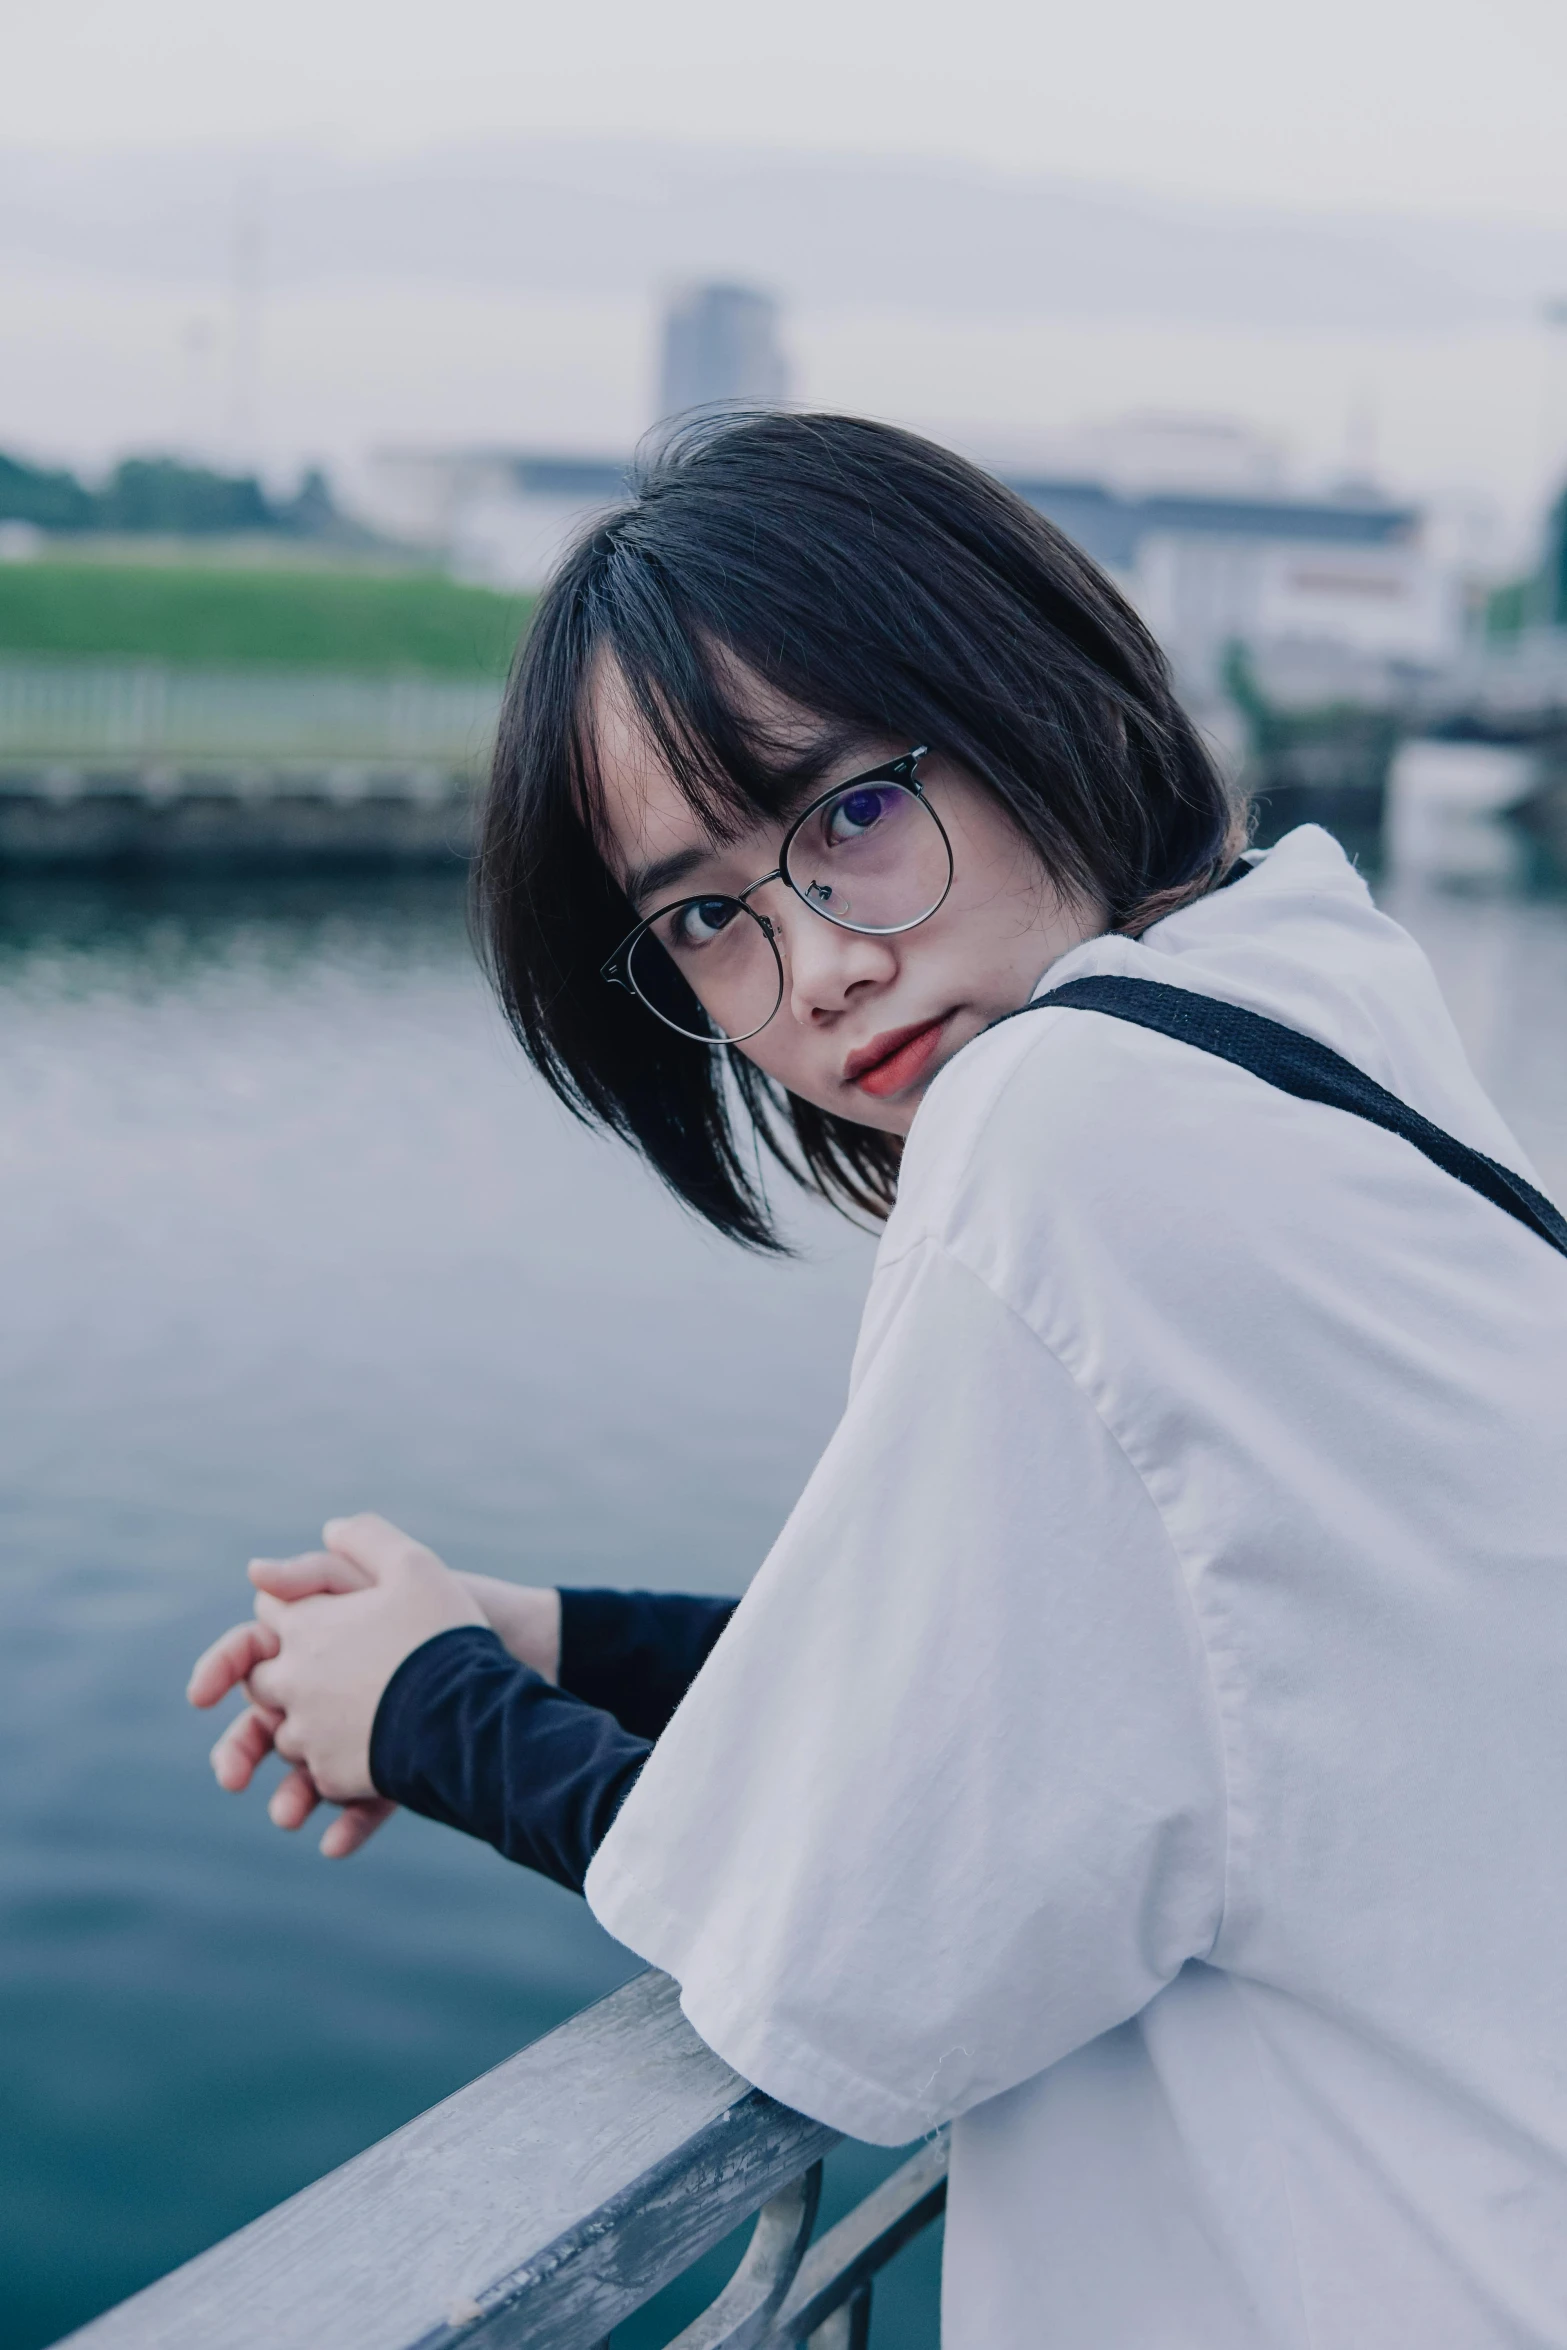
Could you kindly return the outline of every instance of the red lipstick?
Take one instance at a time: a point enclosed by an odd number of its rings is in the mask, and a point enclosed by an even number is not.
[[[893,1096],[918,1081],[929,1066],[938,1048],[949,1015],[884,1033],[849,1058],[845,1066],[845,1080],[877,1098]]]

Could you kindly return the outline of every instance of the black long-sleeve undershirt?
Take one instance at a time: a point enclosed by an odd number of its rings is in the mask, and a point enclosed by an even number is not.
[[[658,1737],[726,1625],[735,1603],[681,1595],[563,1590],[559,1687],[517,1661],[486,1627],[462,1627],[436,1636],[404,1659],[380,1699],[371,1739],[371,1777],[379,1792],[396,1802],[491,1843],[506,1856],[580,1891],[590,1863]]]
[[[737,1603],[731,1599],[611,1589],[562,1589],[559,1679],[560,1687],[615,1716],[625,1730],[654,1741],[660,1735],[725,1628]]]

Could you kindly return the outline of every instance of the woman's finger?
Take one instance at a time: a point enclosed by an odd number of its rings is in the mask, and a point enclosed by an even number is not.
[[[245,1686],[247,1696],[255,1703],[281,1714],[287,1711],[287,1696],[278,1683],[278,1674],[283,1668],[279,1665],[275,1648],[272,1654],[258,1663],[246,1677]]]
[[[364,1570],[366,1581],[377,1581],[417,1560],[430,1560],[434,1555],[407,1533],[373,1512],[326,1521],[322,1537],[331,1551]]]
[[[320,1850],[329,1859],[345,1858],[361,1847],[397,1809],[396,1803],[380,1798],[353,1801],[343,1806],[337,1817],[330,1823],[321,1839]]]
[[[289,1602],[326,1593],[342,1593],[366,1587],[372,1578],[352,1560],[341,1554],[322,1550],[283,1559],[254,1558],[246,1569],[253,1586],[275,1599]]]
[[[296,1765],[278,1784],[268,1803],[268,1816],[278,1828],[291,1832],[298,1830],[320,1803],[321,1798],[307,1769]]]
[[[297,1765],[304,1763],[306,1759],[303,1743],[289,1721],[285,1719],[280,1721],[273,1734],[273,1749],[284,1762]]]
[[[188,1701],[199,1708],[209,1708],[242,1683],[259,1664],[276,1656],[280,1644],[276,1630],[253,1619],[234,1626],[208,1647],[194,1665],[187,1687]]]
[[[228,1724],[211,1751],[211,1764],[218,1782],[226,1791],[241,1792],[248,1786],[256,1770],[273,1749],[275,1731],[282,1717],[252,1704]]]
[[[295,1602],[276,1598],[266,1589],[258,1587],[254,1604],[256,1618],[271,1630],[275,1639],[281,1644],[281,1633],[287,1623],[289,1609]]]

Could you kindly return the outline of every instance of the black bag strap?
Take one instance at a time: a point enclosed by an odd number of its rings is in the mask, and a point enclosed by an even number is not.
[[[1002,1018],[1048,1008],[1078,1008],[1099,1012],[1166,1035],[1245,1069],[1288,1094],[1356,1114],[1411,1143],[1432,1162],[1516,1218],[1567,1257],[1567,1221],[1553,1203],[1517,1173],[1447,1134],[1325,1044],[1258,1013],[1173,985],[1116,975],[1101,975],[1070,981]]]

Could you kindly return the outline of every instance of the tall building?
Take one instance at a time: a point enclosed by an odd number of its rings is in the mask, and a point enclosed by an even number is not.
[[[733,402],[780,405],[789,397],[788,369],[778,338],[778,308],[770,296],[734,283],[698,285],[673,299],[664,316],[657,414],[660,421]]]

